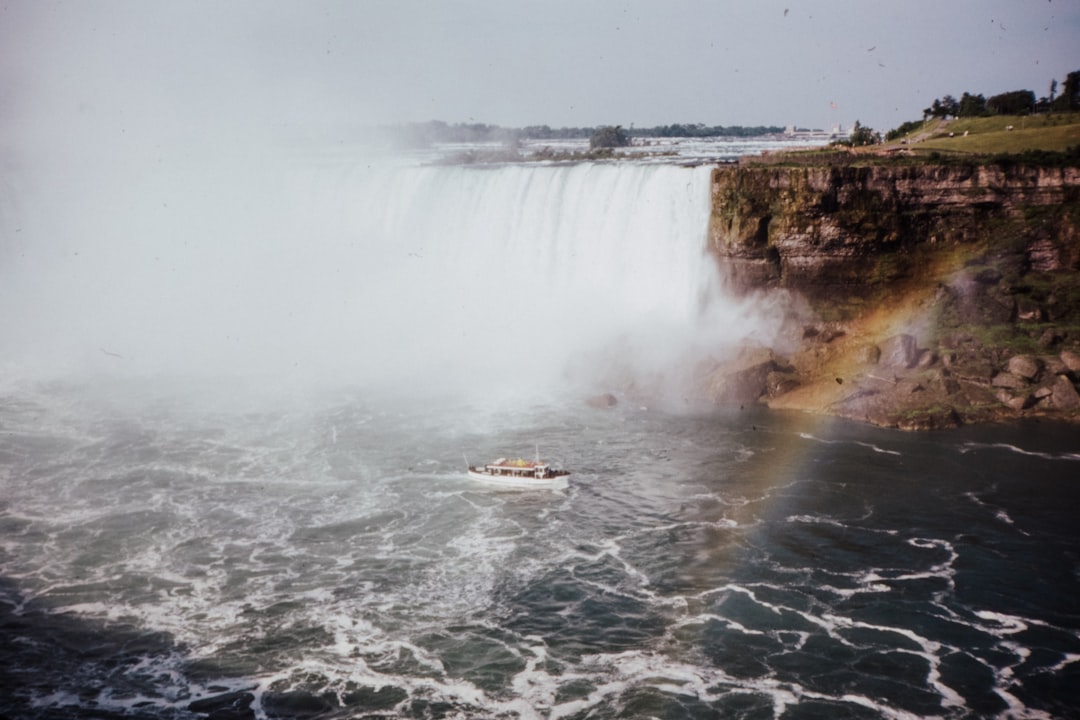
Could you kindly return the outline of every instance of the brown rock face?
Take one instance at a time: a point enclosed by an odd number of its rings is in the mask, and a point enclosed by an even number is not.
[[[772,407],[807,410],[908,429],[938,428],[1036,414],[1080,420],[1080,398],[1076,385],[1080,369],[1080,168],[1031,167],[1019,164],[927,164],[787,156],[777,160],[757,159],[714,170],[709,245],[735,292],[777,288],[804,303],[816,317],[804,321],[797,349],[714,371],[703,393],[715,402],[764,402]]]
[[[1037,224],[1023,214],[1028,207],[1059,208],[1080,201],[1080,169],[949,165],[831,165],[788,166],[748,162],[739,166],[718,168],[713,175],[713,210],[709,234],[711,250],[721,259],[736,286],[744,288],[781,287],[798,291],[813,301],[869,297],[895,281],[918,277],[930,268],[942,246],[981,243],[990,228],[1022,234],[1024,262],[1037,271],[1076,270],[1080,265],[1077,221],[1067,213],[1044,213]],[[969,281],[996,285],[1001,275],[991,269],[984,276],[973,270]]]

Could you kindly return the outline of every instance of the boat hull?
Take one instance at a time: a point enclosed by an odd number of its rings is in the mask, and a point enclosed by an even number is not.
[[[468,473],[469,478],[491,486],[521,489],[558,489],[567,487],[569,472],[564,472],[548,477],[542,478],[502,475],[496,475],[469,468]]]

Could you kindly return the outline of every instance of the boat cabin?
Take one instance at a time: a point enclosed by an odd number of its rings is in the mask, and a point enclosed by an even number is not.
[[[485,466],[484,472],[494,476],[544,479],[554,476],[548,463],[529,461],[521,459],[509,460],[501,458]]]

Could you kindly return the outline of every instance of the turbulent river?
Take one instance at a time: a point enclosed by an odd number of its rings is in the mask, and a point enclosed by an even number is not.
[[[636,408],[531,407],[505,411],[423,405],[381,409],[356,396],[274,410],[208,411],[185,396],[126,406],[112,393],[53,387],[4,399],[2,535],[3,713],[11,717],[203,717],[189,710],[249,709],[256,717],[633,718],[776,717],[1068,717],[1080,708],[1078,468],[1071,429],[1036,426],[908,436],[809,417],[743,412],[678,416]],[[565,491],[503,491],[473,484],[463,472],[464,461],[516,452],[531,457],[537,443],[546,456],[575,472]]]
[[[734,301],[704,256],[709,169],[645,164],[470,168],[415,166],[371,170],[349,158],[329,157],[270,182],[258,172],[209,194],[187,167],[119,186],[106,207],[94,181],[72,188],[68,215],[33,211],[42,186],[2,209],[5,238],[0,320],[6,341],[0,392],[0,716],[15,718],[942,718],[1080,716],[1080,452],[1074,428],[1042,423],[914,435],[749,408],[703,409],[688,401],[680,378],[700,360],[742,343],[778,340],[786,298]],[[563,491],[499,490],[470,482],[465,464],[536,452],[573,473]],[[586,406],[587,394],[611,390],[621,401],[607,410]]]

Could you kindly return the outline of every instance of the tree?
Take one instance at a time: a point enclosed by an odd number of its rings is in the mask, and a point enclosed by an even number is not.
[[[1068,73],[1062,87],[1061,94],[1053,104],[1054,110],[1073,110],[1080,109],[1080,70]]]
[[[976,117],[986,114],[986,99],[982,94],[974,95],[964,91],[960,100],[957,113],[958,117]]]
[[[627,132],[620,126],[603,126],[596,129],[590,137],[590,149],[611,148],[628,146],[630,142]]]
[[[1028,90],[1018,90],[1004,93],[990,97],[986,102],[986,109],[993,114],[1014,115],[1031,114],[1036,104],[1035,92]]]
[[[934,100],[930,108],[924,109],[924,117],[941,118],[943,119],[951,116],[956,117],[959,112],[960,104],[952,95],[945,95],[943,98]]]
[[[875,144],[881,141],[879,135],[871,128],[862,125],[856,120],[853,126],[850,138],[850,142],[853,147],[857,147]]]
[[[922,127],[925,121],[906,121],[896,128],[887,132],[884,139],[889,142],[903,137]]]

